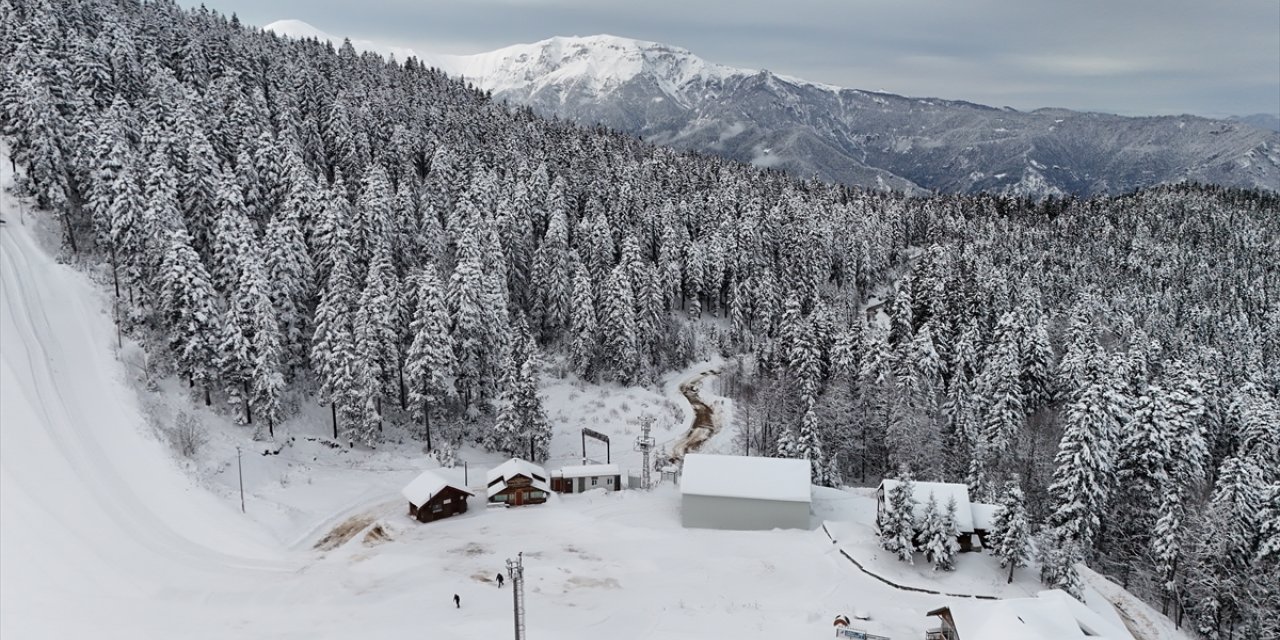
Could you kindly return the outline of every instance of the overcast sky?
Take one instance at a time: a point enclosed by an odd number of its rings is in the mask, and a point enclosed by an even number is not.
[[[1190,113],[1213,116],[1261,113],[1280,115],[1280,0],[785,0],[778,2],[706,0],[206,0],[209,8],[238,14],[244,23],[261,26],[280,19],[299,19],[331,34],[437,53],[474,53],[559,35],[614,34],[682,46],[709,61],[774,72],[847,87],[963,100],[1022,109],[1053,106],[1137,115]]]

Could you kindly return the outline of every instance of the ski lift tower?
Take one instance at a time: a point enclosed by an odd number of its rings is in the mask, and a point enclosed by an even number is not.
[[[641,436],[637,437],[635,444],[635,450],[642,452],[643,459],[641,480],[642,488],[646,490],[651,488],[651,472],[650,455],[655,445],[655,440],[650,434],[654,418],[647,415],[641,418]]]

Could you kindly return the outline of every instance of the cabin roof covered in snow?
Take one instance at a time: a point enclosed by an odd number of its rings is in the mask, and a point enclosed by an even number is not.
[[[949,499],[954,498],[956,502],[956,523],[960,533],[972,533],[974,529],[974,519],[967,486],[963,484],[930,482],[914,482],[913,497],[916,503],[913,513],[917,521],[922,521],[925,515],[929,498],[931,494],[936,498],[939,509],[946,509]],[[885,479],[880,483],[885,492],[885,510],[893,509],[889,498],[889,492],[899,484],[899,480]]]
[[[492,497],[506,488],[506,484],[513,478],[517,476],[524,476],[530,478],[534,488],[549,492],[550,488],[546,481],[547,476],[546,472],[542,467],[530,462],[517,458],[513,458],[487,471],[486,477],[488,486],[487,497]]]
[[[999,505],[995,505],[975,502],[971,504],[971,509],[973,520],[973,525],[975,529],[987,531],[992,529],[996,513],[1000,509]]]
[[[446,487],[451,487],[469,495],[473,495],[463,487],[450,482],[434,471],[428,470],[423,472],[402,489],[402,495],[412,504],[416,507],[420,507]]]
[[[553,474],[566,478],[616,476],[620,475],[620,467],[616,464],[593,464],[587,465],[566,466],[558,470]]]
[[[1098,640],[1133,640],[1127,630],[1119,628],[1064,592],[1057,590],[1041,591],[1036,598],[1019,598],[993,601],[977,600],[955,600],[947,606],[957,631],[962,638],[979,638],[983,640],[1082,640],[1087,638]],[[931,615],[942,611],[936,609]]]
[[[680,489],[683,495],[694,495],[799,502],[811,502],[810,474],[811,466],[809,460],[702,454],[689,454],[685,457],[681,474]]]

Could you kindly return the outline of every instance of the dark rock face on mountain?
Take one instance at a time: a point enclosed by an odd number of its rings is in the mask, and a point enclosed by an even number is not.
[[[1139,118],[1051,109],[1023,112],[958,101],[923,99],[833,87],[758,71],[736,69],[708,63],[681,48],[608,36],[558,38],[477,55],[441,58],[440,67],[462,74],[500,99],[529,106],[540,113],[635,133],[655,143],[719,154],[741,161],[848,184],[909,191],[966,192],[988,191],[1041,196],[1056,194],[1115,194],[1154,184],[1187,181],[1280,190],[1280,134],[1236,121],[1177,116]]]

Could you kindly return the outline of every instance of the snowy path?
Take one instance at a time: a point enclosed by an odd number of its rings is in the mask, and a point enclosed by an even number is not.
[[[711,407],[701,400],[699,394],[701,383],[705,378],[718,374],[719,370],[711,369],[697,374],[680,385],[680,391],[692,407],[694,414],[692,425],[687,433],[673,446],[670,457],[670,463],[680,464],[687,453],[697,452],[704,443],[719,432],[721,426],[715,418],[715,413]]]

